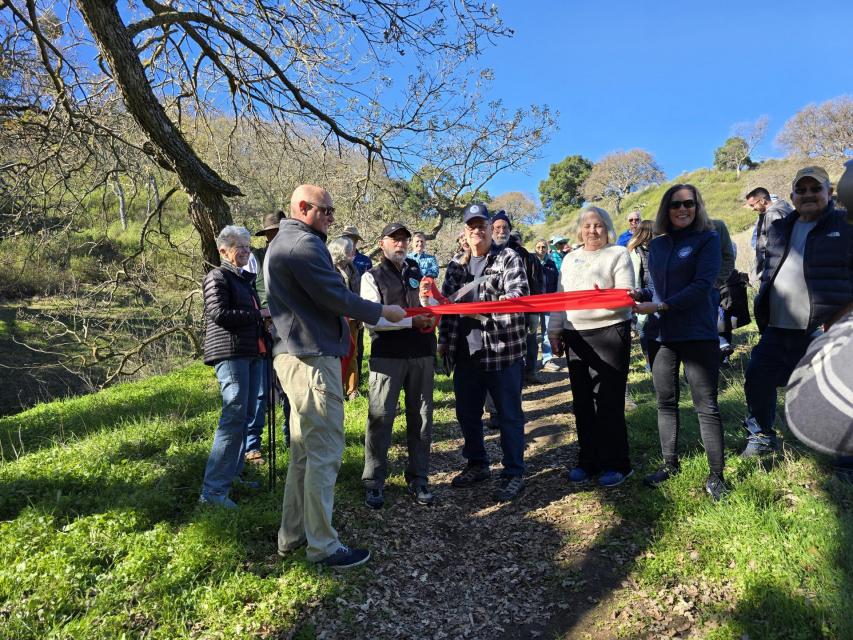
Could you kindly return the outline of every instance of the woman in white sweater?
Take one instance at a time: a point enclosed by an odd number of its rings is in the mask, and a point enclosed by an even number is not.
[[[595,309],[552,313],[549,325],[549,339],[555,355],[559,355],[566,349],[580,452],[577,466],[569,470],[568,477],[571,482],[584,482],[597,474],[599,485],[607,487],[619,485],[631,474],[624,406],[631,344],[630,307],[615,309]],[[634,272],[627,248],[612,244],[616,238],[610,215],[600,207],[588,207],[579,216],[577,236],[583,246],[565,257],[561,266],[558,291],[569,291],[618,288],[629,289],[634,288]]]

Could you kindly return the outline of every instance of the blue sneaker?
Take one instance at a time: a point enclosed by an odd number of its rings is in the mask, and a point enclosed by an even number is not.
[[[634,473],[632,469],[626,473],[615,471],[606,471],[602,473],[598,480],[598,484],[603,487],[614,487],[621,484]]]
[[[365,504],[372,509],[379,509],[383,507],[384,503],[384,492],[382,487],[375,488],[367,488],[365,494]]]
[[[202,494],[199,499],[199,503],[203,505],[219,507],[227,509],[237,509],[238,505],[226,495],[208,495]]]
[[[566,476],[569,482],[576,483],[581,483],[586,482],[590,479],[590,475],[583,469],[579,467],[576,467],[569,470]]]

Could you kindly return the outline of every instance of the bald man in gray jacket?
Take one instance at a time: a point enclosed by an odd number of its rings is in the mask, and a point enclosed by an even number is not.
[[[290,459],[284,493],[282,518],[278,536],[278,549],[281,556],[307,544],[306,556],[309,561],[340,569],[360,565],[370,558],[368,549],[352,549],[341,543],[332,524],[334,488],[344,449],[344,418],[341,358],[347,355],[350,343],[349,330],[344,316],[375,325],[381,317],[394,323],[406,316],[401,307],[383,305],[365,300],[348,290],[334,266],[325,244],[329,228],[335,219],[331,196],[324,188],[304,184],[294,191],[290,203],[291,218],[281,222],[279,233],[269,246],[264,266],[269,308],[277,336],[273,349],[273,366],[291,403],[291,440]]]

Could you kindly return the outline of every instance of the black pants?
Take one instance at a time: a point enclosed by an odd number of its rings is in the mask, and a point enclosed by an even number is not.
[[[658,426],[663,458],[668,464],[678,464],[678,434],[680,429],[679,400],[679,369],[683,362],[695,409],[699,419],[701,437],[708,459],[711,472],[721,476],[724,465],[722,424],[717,400],[719,375],[719,344],[717,340],[703,340],[699,341],[665,342],[650,341],[649,354],[658,406]]]
[[[631,470],[624,408],[631,343],[630,321],[598,329],[564,331],[563,337],[568,354],[568,364],[579,445],[579,467],[591,474],[603,471],[615,471],[626,473]]]

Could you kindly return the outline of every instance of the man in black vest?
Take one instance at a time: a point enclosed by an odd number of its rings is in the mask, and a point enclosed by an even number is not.
[[[378,510],[384,503],[384,485],[388,469],[387,458],[401,389],[405,390],[405,407],[407,431],[408,459],[405,477],[410,495],[420,504],[429,505],[434,501],[428,485],[429,460],[433,414],[433,387],[436,341],[430,317],[421,314],[395,323],[381,319],[374,325],[367,324],[371,339],[368,422],[365,437],[365,465],[362,477],[365,486],[367,506]],[[417,262],[406,257],[411,234],[401,222],[387,224],[378,243],[383,253],[380,263],[362,275],[361,296],[369,301],[404,307],[424,306],[419,292],[422,275]]]

